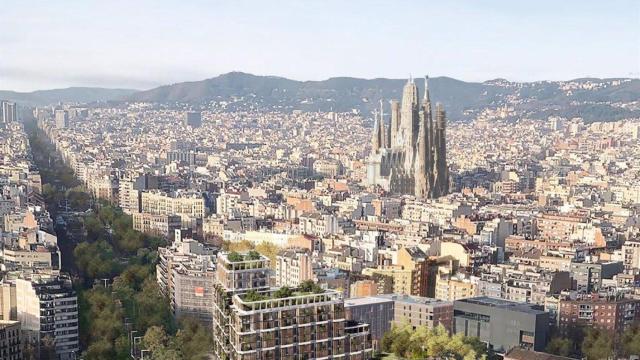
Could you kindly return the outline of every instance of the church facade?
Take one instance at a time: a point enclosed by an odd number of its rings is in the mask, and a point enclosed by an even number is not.
[[[378,185],[392,194],[401,195],[413,195],[419,198],[435,198],[445,195],[449,192],[449,174],[446,155],[446,114],[441,104],[436,104],[433,115],[427,80],[425,77],[425,96],[420,100],[418,88],[413,79],[409,79],[403,90],[401,103],[396,100],[391,101],[391,116],[389,124],[385,126],[384,115],[384,107],[381,100],[380,111],[375,112],[375,122],[372,137],[372,150],[367,162],[367,185]]]

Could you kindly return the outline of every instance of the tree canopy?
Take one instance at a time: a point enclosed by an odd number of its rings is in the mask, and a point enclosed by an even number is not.
[[[430,358],[440,358],[465,360],[478,359],[486,359],[488,354],[485,346],[479,339],[475,338],[465,337],[461,334],[449,335],[446,329],[441,325],[431,330],[425,326],[419,326],[414,330],[412,325],[408,324],[401,325],[394,325],[391,330],[384,335],[381,341],[381,347],[383,351],[392,353],[399,357],[411,360],[420,360]]]

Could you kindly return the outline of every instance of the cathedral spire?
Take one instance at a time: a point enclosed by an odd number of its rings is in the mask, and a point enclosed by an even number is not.
[[[384,116],[383,100],[381,98],[380,100],[380,113],[378,127],[379,125],[379,131],[380,147],[387,147],[387,133],[385,129]]]
[[[430,96],[428,86],[428,75],[426,75],[425,78],[425,89],[423,101],[425,103],[430,102]]]

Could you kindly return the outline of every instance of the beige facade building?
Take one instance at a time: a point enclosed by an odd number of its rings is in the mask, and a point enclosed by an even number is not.
[[[205,208],[204,199],[199,194],[177,194],[173,196],[163,192],[154,190],[150,191],[142,192],[141,199],[141,205],[142,212],[157,215],[177,215],[181,217],[183,223],[192,219],[200,219],[204,218],[206,209]]]
[[[156,215],[149,213],[142,212],[142,213],[132,213],[133,224],[133,228],[138,231],[148,234],[159,236],[167,237],[171,238],[176,229],[180,229],[182,224],[181,217],[177,215]]]
[[[282,251],[276,258],[276,277],[275,281],[277,286],[297,287],[303,282],[309,280],[313,280],[312,257],[310,252],[307,249],[291,248]]]
[[[436,279],[435,298],[444,301],[452,301],[476,296],[476,285],[469,279],[459,276],[454,276],[450,277],[446,276],[438,276]]]

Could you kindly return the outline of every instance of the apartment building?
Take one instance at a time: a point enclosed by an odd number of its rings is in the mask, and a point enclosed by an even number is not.
[[[560,299],[558,318],[559,327],[560,331],[566,334],[574,327],[579,326],[594,327],[612,334],[620,333],[629,328],[636,321],[640,320],[640,300],[617,297],[602,297],[595,294],[585,295],[573,300],[568,298]]]
[[[203,219],[206,210],[204,200],[201,195],[194,193],[173,193],[171,194],[156,190],[142,192],[141,197],[141,212],[157,215],[179,215],[184,223],[193,219]]]
[[[22,360],[23,358],[22,354],[21,331],[20,322],[11,320],[0,320],[0,359],[7,360]]]
[[[623,263],[626,271],[633,272],[640,272],[640,240],[626,240],[622,246]]]
[[[76,359],[79,351],[78,305],[76,293],[72,286],[70,279],[58,276],[34,276],[30,279],[19,279],[15,280],[17,306],[16,307],[17,319],[21,324],[24,342],[33,344],[39,350],[44,337],[53,339],[58,359],[63,360],[69,360]]]
[[[571,263],[571,276],[575,284],[575,289],[580,292],[586,293],[597,292],[602,289],[602,279],[612,279],[614,275],[621,273],[624,269],[623,262],[608,261],[610,262],[600,262],[594,263],[584,262],[580,263],[574,262]]]
[[[167,295],[174,315],[177,319],[185,317],[195,318],[207,326],[211,326],[213,313],[214,287],[214,267],[215,251],[192,239],[185,239],[174,242],[171,246],[158,249],[159,261],[156,267],[157,281],[162,292]]]
[[[133,229],[141,232],[152,235],[171,238],[176,229],[180,229],[182,224],[181,217],[177,215],[156,215],[149,213],[141,212],[143,213],[132,213]]]
[[[382,338],[384,334],[390,330],[394,320],[394,306],[395,302],[393,298],[381,296],[369,296],[365,297],[350,298],[345,300],[345,309],[347,319],[369,324],[370,333],[375,346],[377,349],[377,344]]]
[[[275,282],[277,286],[284,286],[295,287],[299,286],[302,282],[313,279],[312,258],[310,251],[306,249],[298,248],[292,248],[281,251],[276,258],[276,277]]]
[[[267,287],[268,259],[256,253],[249,252],[244,254],[230,253],[218,253],[217,278],[217,291],[214,310],[214,358],[219,359],[249,360],[270,359],[305,359],[330,358],[362,360],[371,358],[373,350],[368,325],[347,321],[341,293],[332,290],[297,288],[271,288]]]
[[[453,328],[453,302],[424,297],[392,294],[377,295],[376,298],[387,299],[394,301],[394,311],[393,322],[398,325],[408,323],[414,327],[425,326],[431,329],[441,325],[448,331],[451,332]]]
[[[476,288],[477,284],[463,274],[457,274],[452,276],[446,275],[439,276],[436,278],[435,293],[435,298],[444,301],[450,301],[472,297],[476,295]]]

